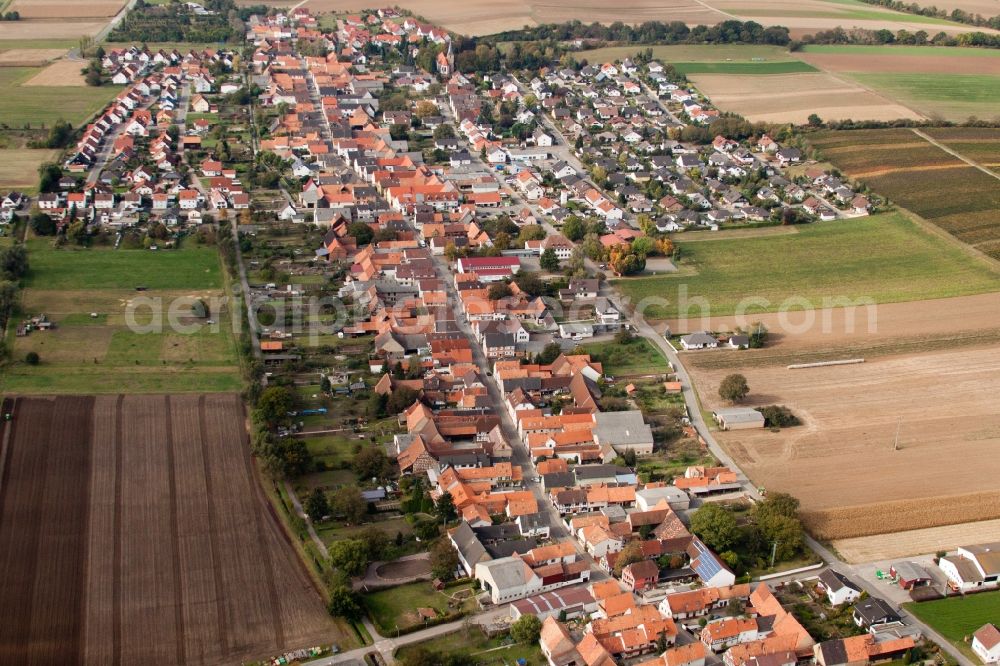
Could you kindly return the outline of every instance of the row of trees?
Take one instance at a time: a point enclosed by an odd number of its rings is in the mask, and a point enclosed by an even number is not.
[[[969,32],[951,35],[941,31],[932,37],[924,30],[913,32],[901,30],[894,33],[888,29],[872,30],[857,28],[846,30],[840,26],[833,29],[820,31],[812,35],[805,35],[801,42],[794,42],[789,45],[790,50],[797,50],[803,44],[857,44],[864,45],[897,44],[994,48],[1000,48],[1000,35],[981,32]]]
[[[562,42],[581,39],[638,44],[707,43],[740,43],[786,45],[790,42],[788,29],[781,26],[765,27],[753,21],[726,20],[714,26],[700,25],[690,28],[682,21],[663,22],[659,21],[649,21],[636,25],[628,25],[620,21],[607,25],[597,23],[585,24],[578,20],[557,24],[549,24],[491,35],[488,39],[494,43],[521,41],[551,41]]]

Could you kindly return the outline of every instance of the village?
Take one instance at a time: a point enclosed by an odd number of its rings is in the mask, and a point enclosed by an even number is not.
[[[395,649],[435,638],[467,619],[489,632],[511,632],[536,620],[538,652],[550,666],[790,666],[975,662],[902,605],[1000,588],[1000,544],[970,545],[933,558],[890,561],[874,575],[845,563],[803,531],[795,498],[754,486],[712,438],[706,420],[724,430],[775,427],[758,408],[735,405],[703,414],[678,354],[744,350],[767,342],[760,329],[671,335],[648,325],[610,282],[617,277],[675,272],[673,236],[769,225],[827,224],[871,214],[883,202],[827,169],[808,165],[793,133],[760,134],[748,122],[722,114],[670,66],[645,56],[604,63],[552,63],[533,72],[458,72],[450,33],[388,7],[324,21],[300,7],[250,18],[246,51],[114,49],[103,55],[104,72],[125,89],[89,124],[63,163],[57,191],[40,194],[34,206],[59,229],[73,225],[141,240],[149,250],[168,249],[183,235],[231,220],[239,258],[243,303],[251,317],[253,369],[264,390],[281,389],[292,403],[259,438],[309,460],[274,486],[308,531],[309,555],[337,565],[337,543],[360,540],[362,526],[396,536],[391,562],[369,553],[349,578],[354,611],[339,614],[372,634],[369,644],[315,663],[392,663]],[[406,585],[438,592],[456,584],[470,591],[462,610],[395,606],[394,627],[363,616],[373,593]],[[1000,661],[1000,630],[986,623],[968,643],[983,664]],[[23,322],[17,336],[51,328],[43,314]],[[1,202],[8,218],[29,203],[16,191]],[[418,561],[400,577],[380,577],[381,566]],[[347,512],[330,497],[359,499]],[[339,303],[311,309],[310,299]]]

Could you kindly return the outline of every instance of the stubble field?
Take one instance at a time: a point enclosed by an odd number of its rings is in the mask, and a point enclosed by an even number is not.
[[[308,646],[331,636],[331,620],[254,480],[239,397],[232,394],[193,396],[86,396],[17,399],[3,442],[3,485],[0,489],[0,565],[5,583],[0,588],[0,662],[25,664],[82,663],[217,664],[263,657],[285,648]]]
[[[15,0],[8,6],[7,11],[18,11],[22,18],[41,19],[91,18],[111,17],[118,13],[125,4],[125,0],[93,1],[43,0]]]
[[[24,83],[26,87],[40,86],[61,87],[65,86],[77,87],[86,85],[82,69],[84,65],[80,61],[60,60],[50,64]]]
[[[1000,464],[991,453],[1000,443],[1000,418],[991,395],[1000,389],[1000,335],[996,334],[991,344],[915,354],[902,354],[870,358],[863,364],[794,370],[775,364],[755,366],[748,362],[755,352],[730,357],[729,368],[713,362],[713,352],[684,355],[706,408],[724,407],[717,394],[719,383],[730,372],[744,373],[751,388],[748,405],[786,404],[803,423],[776,433],[766,430],[720,432],[718,438],[757,485],[790,493],[801,499],[805,523],[818,538],[839,539],[1000,518],[1000,495],[995,484]],[[863,356],[846,348],[840,358]],[[969,474],[970,461],[975,461],[976,474]],[[898,450],[893,450],[898,428]]]

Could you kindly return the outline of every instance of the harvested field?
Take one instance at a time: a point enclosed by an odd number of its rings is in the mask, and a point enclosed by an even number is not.
[[[1000,496],[994,480],[1000,475],[1000,461],[990,454],[1000,443],[1000,419],[993,397],[1000,388],[1000,336],[986,346],[869,359],[865,364],[796,370],[774,365],[759,367],[738,366],[750,385],[749,405],[786,404],[804,424],[779,431],[739,431],[718,433],[719,438],[756,485],[791,493],[801,500],[805,521],[819,538],[836,539],[990,519],[1000,517]],[[733,368],[700,368],[696,359],[707,354],[689,354],[685,357],[706,409],[723,406],[717,395],[719,383]],[[975,461],[979,474],[967,474],[969,461]],[[899,448],[893,450],[898,426]]]
[[[28,149],[0,149],[0,189],[12,189],[33,191],[38,186],[38,167],[44,163],[57,161],[59,154],[59,150],[41,149]]]
[[[300,647],[329,639],[334,626],[256,483],[246,439],[242,404],[236,394],[17,398],[9,439],[5,437],[3,486],[0,490],[0,562],[6,583],[0,590],[0,662],[40,664],[63,663],[223,664],[263,657],[286,648]]]
[[[24,19],[14,22],[0,22],[0,40],[76,40],[83,36],[92,36],[96,34],[106,25],[107,21],[83,20],[57,20],[35,19]]]
[[[805,123],[810,114],[816,113],[825,120],[846,119],[889,120],[901,118],[920,118],[918,114],[905,107],[890,101],[853,83],[841,80],[827,73],[801,73],[748,76],[717,74],[697,74],[690,77],[693,83],[721,109],[738,113],[753,121]]]
[[[1000,58],[990,52],[984,53],[977,49],[968,57],[954,57],[949,48],[927,47],[919,51],[903,51],[890,47],[865,47],[867,50],[844,52],[808,49],[798,55],[803,60],[821,69],[836,73],[851,73],[970,74],[1000,76]]]
[[[1000,519],[978,522],[897,532],[879,535],[835,540],[833,544],[842,559],[850,563],[860,563],[895,559],[945,550],[952,551],[958,547],[972,543],[991,542],[1000,541]]]
[[[51,87],[68,86],[85,86],[86,84],[81,69],[86,65],[78,61],[63,60],[50,64],[22,85],[27,87],[36,86],[47,86]]]
[[[518,0],[514,2],[498,3],[491,0],[474,0],[460,4],[438,0],[403,0],[397,5],[412,12],[426,20],[461,34],[470,35],[484,35],[548,23],[562,22],[575,19],[587,22],[595,21],[609,23],[620,21],[635,23],[651,20],[662,20],[666,16],[692,25],[699,24],[714,25],[731,17],[694,0],[628,0],[613,6],[599,0],[586,0],[571,2],[564,0]],[[370,7],[370,2],[363,0],[307,0],[305,6],[314,12],[335,12],[356,11]]]
[[[18,11],[23,19],[51,19],[94,18],[111,17],[117,14],[125,4],[125,0],[93,1],[89,0],[85,2],[66,0],[15,0],[7,7],[7,11]]]
[[[10,49],[0,52],[0,66],[17,66],[26,67],[43,66],[47,64],[51,61],[61,57],[66,53],[65,49],[32,49],[24,48],[22,49]]]

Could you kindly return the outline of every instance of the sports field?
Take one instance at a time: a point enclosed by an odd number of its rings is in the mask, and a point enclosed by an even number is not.
[[[831,162],[849,176],[867,184],[875,191],[938,226],[958,239],[993,257],[1000,258],[1000,181],[927,141],[915,131],[904,129],[835,131],[817,133],[809,137],[810,143],[817,148],[822,158]],[[957,135],[963,139],[957,143],[979,143],[973,162],[993,164],[1000,161],[1000,131],[988,128],[970,128]]]
[[[103,86],[99,87],[54,85],[25,85],[46,69],[41,67],[0,67],[0,122],[14,128],[49,126],[62,118],[76,125],[81,124],[92,115],[98,111],[121,91],[121,86]]]
[[[824,299],[869,299],[881,303],[939,298],[996,290],[998,273],[978,261],[972,261],[961,251],[923,231],[900,213],[887,214],[801,226],[798,234],[688,243],[677,237],[681,255],[678,273],[618,280],[615,284],[637,305],[645,298],[668,298],[669,304],[655,304],[645,310],[646,318],[659,319],[677,316],[683,289],[688,299],[706,299],[712,316],[733,315],[743,301],[747,313],[778,311],[784,303],[821,307]],[[691,314],[700,314],[695,306]]]
[[[214,248],[194,248],[172,251],[91,249],[87,250],[54,250],[46,239],[29,241],[30,271],[22,298],[22,311],[26,317],[43,313],[56,324],[54,330],[33,332],[23,337],[8,336],[14,361],[0,379],[3,391],[20,393],[171,392],[234,391],[241,385],[229,303],[223,299],[221,264]],[[191,314],[195,299],[203,300],[210,306],[212,324]],[[42,362],[35,367],[22,361],[31,350],[39,354]]]
[[[1000,625],[1000,592],[987,592],[920,603],[909,603],[904,605],[907,610],[939,632],[978,664],[979,659],[964,640],[989,621]]]

